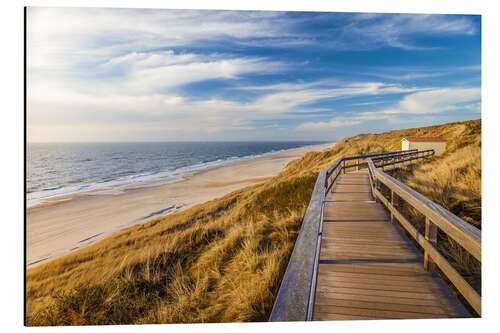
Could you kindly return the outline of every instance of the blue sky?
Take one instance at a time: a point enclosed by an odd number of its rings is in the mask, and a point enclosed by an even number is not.
[[[28,70],[27,141],[74,141],[307,140],[333,141],[356,134],[481,118],[481,17],[472,15],[446,15],[296,12],[78,8],[29,8],[27,50]]]

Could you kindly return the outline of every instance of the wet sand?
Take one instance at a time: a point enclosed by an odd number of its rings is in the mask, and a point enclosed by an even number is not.
[[[279,153],[209,168],[195,172],[190,176],[178,182],[167,184],[126,190],[119,194],[104,194],[80,193],[49,200],[41,204],[27,209],[27,267],[30,268],[54,259],[94,243],[112,234],[136,224],[144,223],[150,219],[180,211],[201,203],[223,196],[231,192],[263,181],[279,173],[287,163],[300,157],[310,151],[321,151],[333,146],[333,143],[294,149]]]

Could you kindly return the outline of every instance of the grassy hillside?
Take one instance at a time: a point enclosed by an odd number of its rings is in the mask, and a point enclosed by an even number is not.
[[[27,274],[27,312],[29,325],[62,325],[250,321],[267,321],[310,198],[318,171],[328,167],[341,156],[400,149],[400,139],[404,136],[444,136],[449,140],[447,153],[428,162],[399,171],[397,177],[435,201],[477,226],[481,224],[481,150],[481,121],[475,120],[421,128],[393,131],[380,134],[364,134],[342,140],[330,151],[309,153],[302,158],[292,162],[277,176],[264,183],[246,188],[181,212],[138,225],[109,237],[89,247],[29,270]],[[477,276],[478,272],[470,269],[465,256],[449,242],[447,250],[471,277]]]

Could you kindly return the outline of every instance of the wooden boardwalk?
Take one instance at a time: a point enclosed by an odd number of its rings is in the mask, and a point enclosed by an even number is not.
[[[424,270],[423,257],[402,231],[391,223],[387,212],[372,196],[368,172],[364,170],[340,175],[332,190],[326,197],[323,213],[323,223],[313,315],[314,320],[404,319],[429,318],[469,317],[468,313],[440,278],[434,273]]]

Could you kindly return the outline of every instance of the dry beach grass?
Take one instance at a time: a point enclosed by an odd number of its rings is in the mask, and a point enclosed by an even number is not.
[[[474,225],[481,227],[481,121],[479,119],[428,127],[393,131],[380,134],[364,134],[342,140],[328,151],[307,153],[304,157],[289,163],[280,174],[260,184],[244,188],[187,210],[132,227],[76,252],[28,270],[27,275],[27,316],[29,325],[66,325],[257,321],[266,321],[270,313],[306,210],[318,171],[327,168],[339,157],[400,149],[400,138],[407,136],[442,136],[448,139],[447,153],[398,171],[394,174],[410,186]],[[480,286],[480,267],[449,239],[441,242],[442,250],[453,263],[476,287]],[[417,213],[414,222],[419,223]]]

